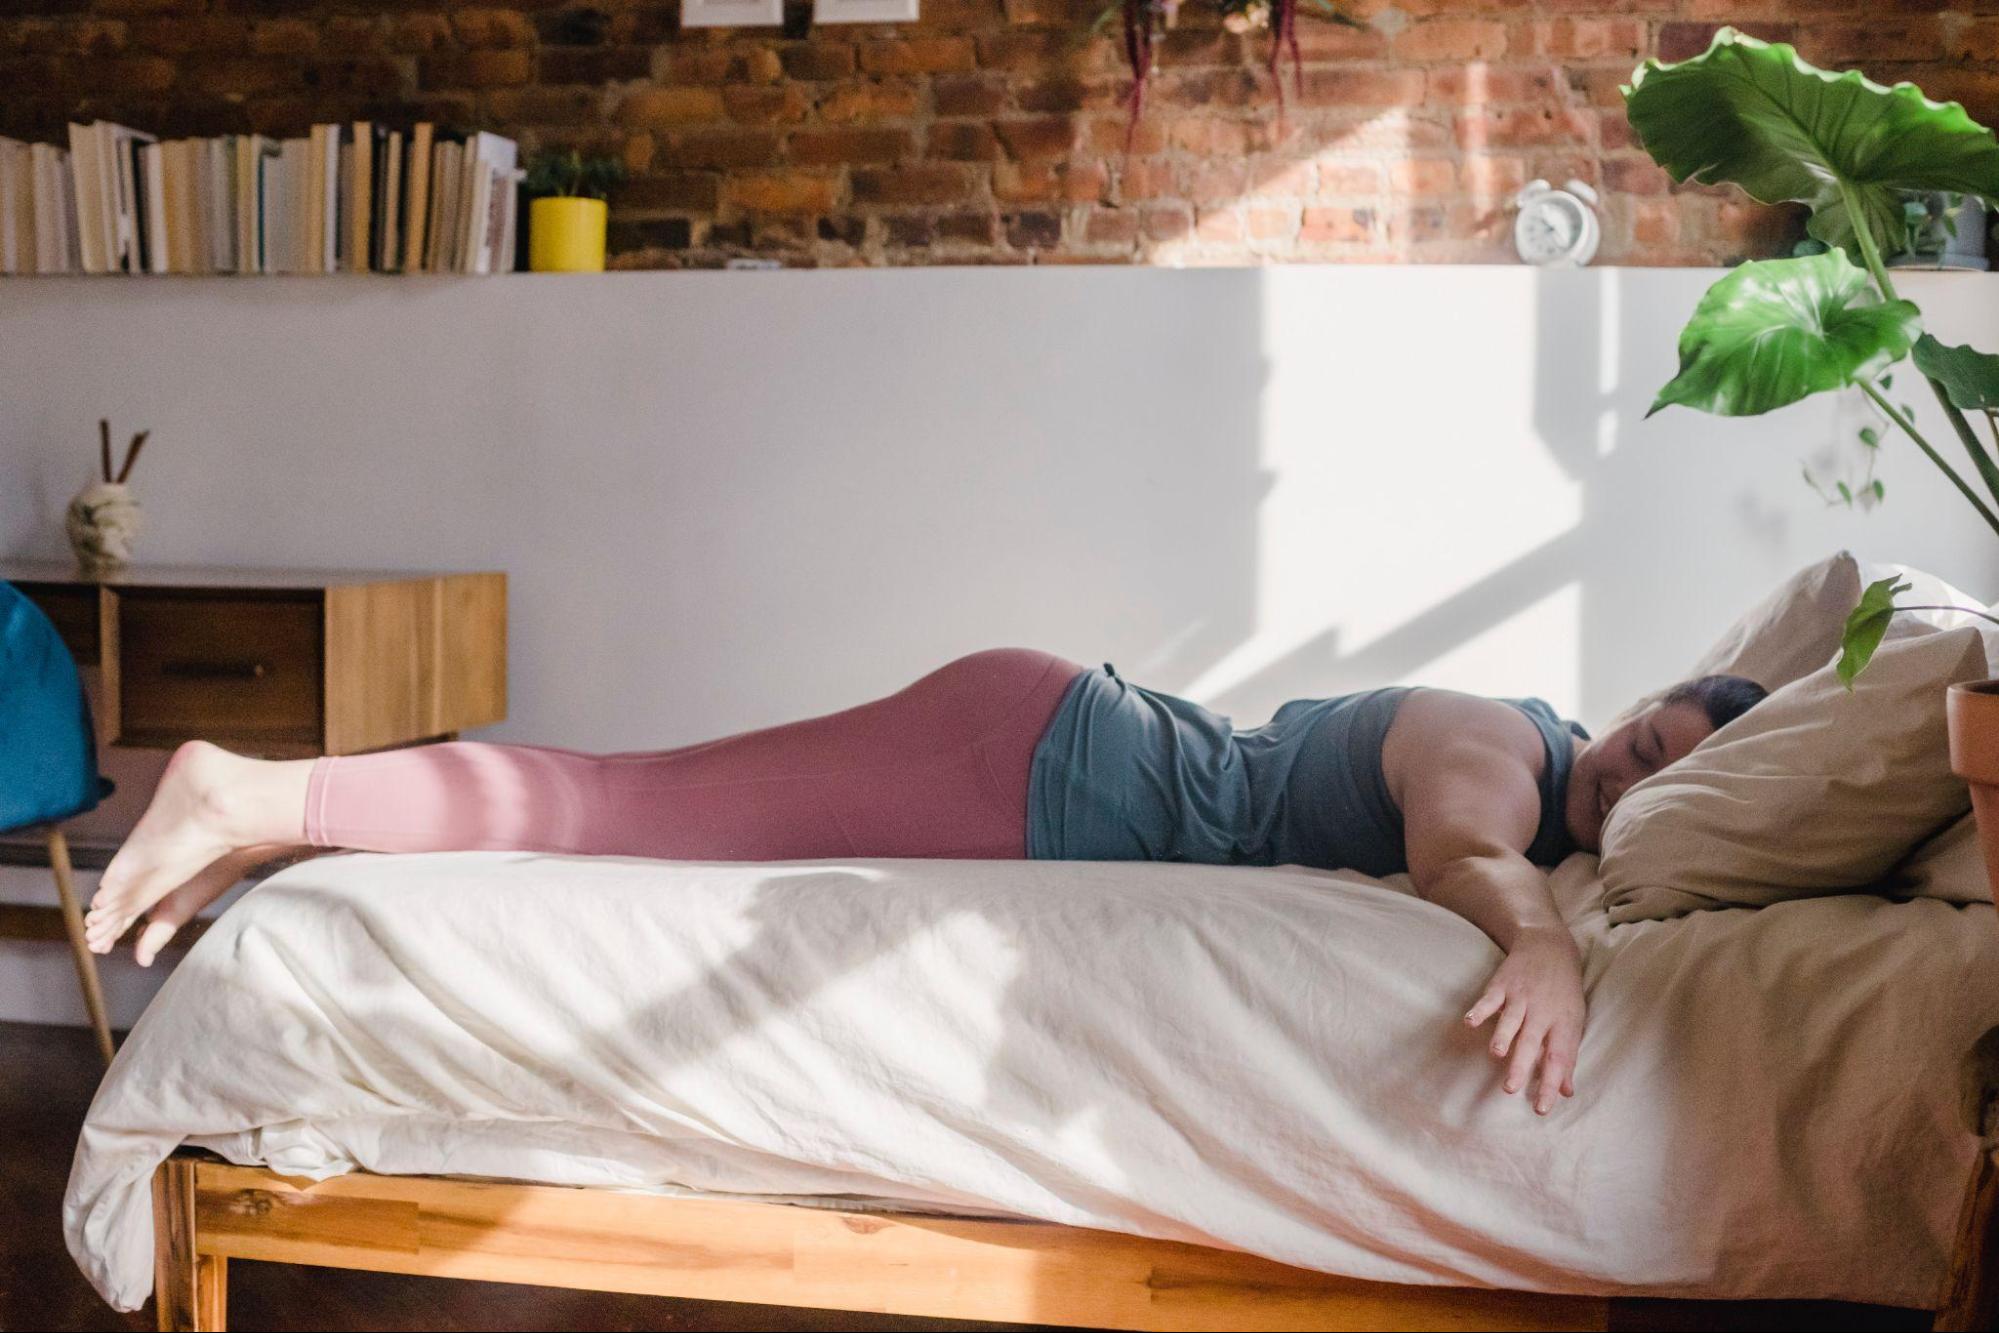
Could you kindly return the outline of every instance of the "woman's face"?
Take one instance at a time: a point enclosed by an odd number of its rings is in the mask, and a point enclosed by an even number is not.
[[[1702,708],[1696,703],[1656,704],[1583,748],[1575,760],[1568,785],[1565,815],[1570,835],[1583,850],[1599,852],[1603,827],[1611,810],[1633,784],[1685,756],[1714,730]]]

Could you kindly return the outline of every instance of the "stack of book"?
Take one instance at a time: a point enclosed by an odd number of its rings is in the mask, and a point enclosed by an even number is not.
[[[497,273],[514,270],[520,172],[516,142],[493,134],[447,135],[422,122],[408,134],[369,122],[314,125],[306,138],[280,140],[252,134],[169,141],[100,120],[69,126],[69,148],[0,138],[0,274],[151,273],[163,274],[397,272]]]

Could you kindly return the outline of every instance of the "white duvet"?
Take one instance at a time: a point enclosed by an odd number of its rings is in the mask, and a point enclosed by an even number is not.
[[[183,1140],[309,1177],[355,1169],[753,1193],[855,1195],[1032,1217],[1239,1248],[1298,1265],[1383,1281],[1717,1297],[1823,1297],[1923,1306],[1934,1299],[1974,1147],[1953,1109],[1958,1055],[1999,1016],[1999,934],[1990,908],[1845,896],[1609,928],[1589,857],[1573,857],[1554,882],[1586,953],[1591,1007],[1574,1098],[1544,1120],[1497,1089],[1498,1068],[1460,1019],[1499,957],[1477,928],[1391,884],[1293,867],[899,860],[721,864],[476,853],[326,858],[285,871],[251,892],[191,950],[133,1032],[92,1103],[63,1210],[70,1251],[113,1306],[137,1309],[152,1284],[151,1171]]]

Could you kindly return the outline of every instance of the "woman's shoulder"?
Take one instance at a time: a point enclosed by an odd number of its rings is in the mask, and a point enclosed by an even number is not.
[[[1465,747],[1514,751],[1538,766],[1544,746],[1541,729],[1523,704],[1536,703],[1552,719],[1555,715],[1542,701],[1501,699],[1446,689],[1422,687],[1410,690],[1401,703],[1387,740],[1392,745],[1438,752]]]

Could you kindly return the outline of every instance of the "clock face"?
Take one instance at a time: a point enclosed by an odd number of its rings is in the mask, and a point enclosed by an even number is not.
[[[1523,260],[1537,264],[1585,263],[1596,248],[1593,243],[1594,221],[1581,201],[1566,193],[1550,191],[1530,198],[1521,207],[1514,228],[1516,247]]]

